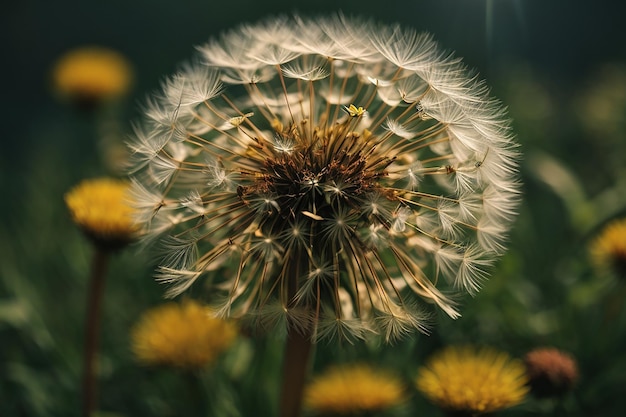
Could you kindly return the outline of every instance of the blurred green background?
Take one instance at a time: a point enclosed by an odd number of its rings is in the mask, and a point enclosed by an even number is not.
[[[335,362],[361,358],[395,370],[410,382],[426,356],[447,343],[489,344],[519,357],[536,346],[551,345],[571,352],[579,362],[581,379],[565,405],[568,416],[621,416],[626,407],[626,329],[625,284],[595,271],[587,260],[587,243],[610,219],[626,217],[626,6],[616,1],[515,0],[341,1],[318,0],[314,2],[258,1],[65,1],[49,2],[26,0],[4,4],[0,22],[3,42],[2,85],[3,126],[0,179],[2,190],[0,233],[0,416],[71,416],[79,414],[81,358],[85,295],[92,249],[68,217],[62,195],[83,178],[111,174],[112,168],[102,150],[102,137],[121,144],[139,110],[138,104],[200,44],[228,28],[275,14],[317,15],[342,10],[345,14],[363,16],[432,32],[444,48],[453,50],[486,79],[495,95],[507,105],[524,154],[521,170],[524,183],[524,199],[508,252],[478,297],[462,299],[463,318],[453,322],[442,317],[430,336],[419,336],[388,347],[375,343],[347,346],[319,345],[315,359],[315,370]],[[150,416],[199,415],[198,397],[190,394],[182,376],[174,372],[137,366],[129,349],[128,331],[145,309],[163,302],[163,288],[152,280],[154,259],[130,249],[112,259],[107,280],[101,347],[100,408],[111,416]],[[203,374],[201,384],[210,400],[210,415],[270,416],[274,410],[280,363],[280,340],[243,338],[216,368]],[[126,100],[94,121],[59,101],[50,88],[50,71],[60,54],[82,45],[103,45],[120,51],[133,63],[136,83]],[[530,401],[502,415],[551,415],[551,403]],[[438,415],[439,411],[415,393],[408,409],[411,415]]]

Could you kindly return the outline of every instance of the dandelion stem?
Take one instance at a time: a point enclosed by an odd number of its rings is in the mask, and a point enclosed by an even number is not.
[[[108,264],[109,253],[102,249],[96,248],[92,259],[91,272],[86,310],[87,310],[85,328],[82,389],[83,389],[83,402],[82,417],[89,417],[93,412],[96,407],[97,399],[97,385],[96,381],[97,363],[96,359],[99,342],[100,324],[101,308],[104,291],[105,277]]]
[[[301,411],[302,397],[308,368],[309,358],[312,347],[310,327],[306,332],[293,329],[288,333],[285,349],[285,354],[283,366],[283,377],[281,393],[280,412],[280,417],[298,417]]]
[[[280,404],[280,417],[298,417],[301,413],[303,393],[307,375],[310,355],[312,348],[312,332],[315,326],[311,324],[296,328],[289,326],[285,349],[283,367],[283,375]],[[288,288],[289,300],[293,301],[298,289],[299,263],[291,261]]]
[[[186,392],[188,401],[186,402],[189,407],[189,413],[205,416],[210,414],[210,400],[207,395],[202,376],[199,370],[195,369],[193,370],[185,370],[182,374],[186,388]]]
[[[553,407],[553,416],[558,417],[565,416],[569,415],[568,414],[567,410],[565,406],[564,396],[560,394],[555,400]]]

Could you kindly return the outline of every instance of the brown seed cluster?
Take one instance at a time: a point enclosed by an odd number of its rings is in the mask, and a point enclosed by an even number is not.
[[[571,355],[555,348],[546,347],[544,348],[538,348],[527,353],[524,358],[529,378],[532,393],[539,398],[561,396],[572,389],[579,377],[578,368],[576,361]]]

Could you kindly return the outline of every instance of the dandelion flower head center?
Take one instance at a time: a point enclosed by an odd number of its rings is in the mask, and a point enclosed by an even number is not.
[[[304,222],[307,231],[318,229],[322,220],[335,217],[341,211],[353,211],[358,214],[363,214],[364,194],[369,193],[380,193],[384,191],[378,184],[378,180],[386,175],[385,169],[394,159],[375,153],[375,142],[367,130],[364,135],[350,130],[351,118],[327,130],[316,127],[311,138],[303,137],[294,127],[275,134],[288,138],[294,144],[289,151],[275,150],[252,175],[252,184],[248,186],[239,186],[238,192],[244,202],[251,204],[256,200],[261,200],[269,216],[274,212],[288,222],[272,223],[266,232],[272,234],[287,232],[291,228],[291,233],[297,237],[301,230],[291,226],[298,222]],[[337,223],[341,226],[342,220],[337,218]]]
[[[476,292],[493,260],[505,250],[505,240],[518,203],[517,152],[505,112],[480,80],[468,74],[460,60],[440,51],[432,36],[397,27],[338,16],[324,19],[280,18],[239,27],[198,48],[201,56],[164,82],[161,92],[147,102],[144,121],[137,124],[130,146],[133,154],[134,193],[149,242],[160,236],[167,251],[157,279],[171,285],[169,295],[181,294],[203,275],[211,278],[215,288],[223,290],[219,310],[224,315],[253,317],[263,322],[316,327],[317,336],[359,337],[371,330],[392,339],[413,329],[425,330],[423,307],[434,303],[452,317],[459,317],[453,302],[436,286],[445,283],[449,288]],[[214,273],[219,269],[231,271],[229,277]]]

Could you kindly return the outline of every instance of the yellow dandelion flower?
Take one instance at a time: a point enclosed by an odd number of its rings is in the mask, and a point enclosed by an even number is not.
[[[601,270],[607,270],[622,279],[626,279],[626,219],[622,219],[613,222],[606,226],[593,241],[590,246],[590,253],[593,263]]]
[[[97,104],[104,100],[116,98],[126,93],[129,89],[132,82],[132,69],[126,58],[116,51],[101,47],[83,47],[69,51],[58,60],[52,72],[52,79],[55,89],[62,95],[68,97],[80,104],[89,105]]]
[[[101,248],[114,249],[123,246],[131,241],[138,229],[133,219],[134,210],[129,204],[127,196],[130,185],[127,181],[108,178],[97,178],[83,181],[65,194],[65,201],[74,222]]]
[[[333,367],[313,380],[305,390],[304,399],[306,407],[320,414],[336,414],[343,415],[383,410],[401,403],[405,398],[404,388],[400,379],[385,371],[377,370],[366,364],[351,364]]]
[[[132,331],[132,349],[137,359],[142,362],[151,365],[163,365],[186,369],[196,369],[213,363],[217,357],[231,345],[237,336],[237,328],[232,322],[214,317],[211,309],[192,300],[187,300],[180,304],[171,302],[147,311],[141,318]]]
[[[511,359],[508,354],[487,348],[479,349],[467,346],[463,347],[449,347],[431,357],[425,365],[419,369],[416,384],[418,390],[434,403],[444,409],[475,415],[492,412],[513,406],[521,402],[528,392],[526,370],[521,361]]]
[[[544,347],[535,349],[527,353],[524,357],[524,361],[526,365],[531,391],[537,397],[545,397],[560,396],[571,390],[578,379],[579,374],[576,360],[569,354],[552,347]]]

